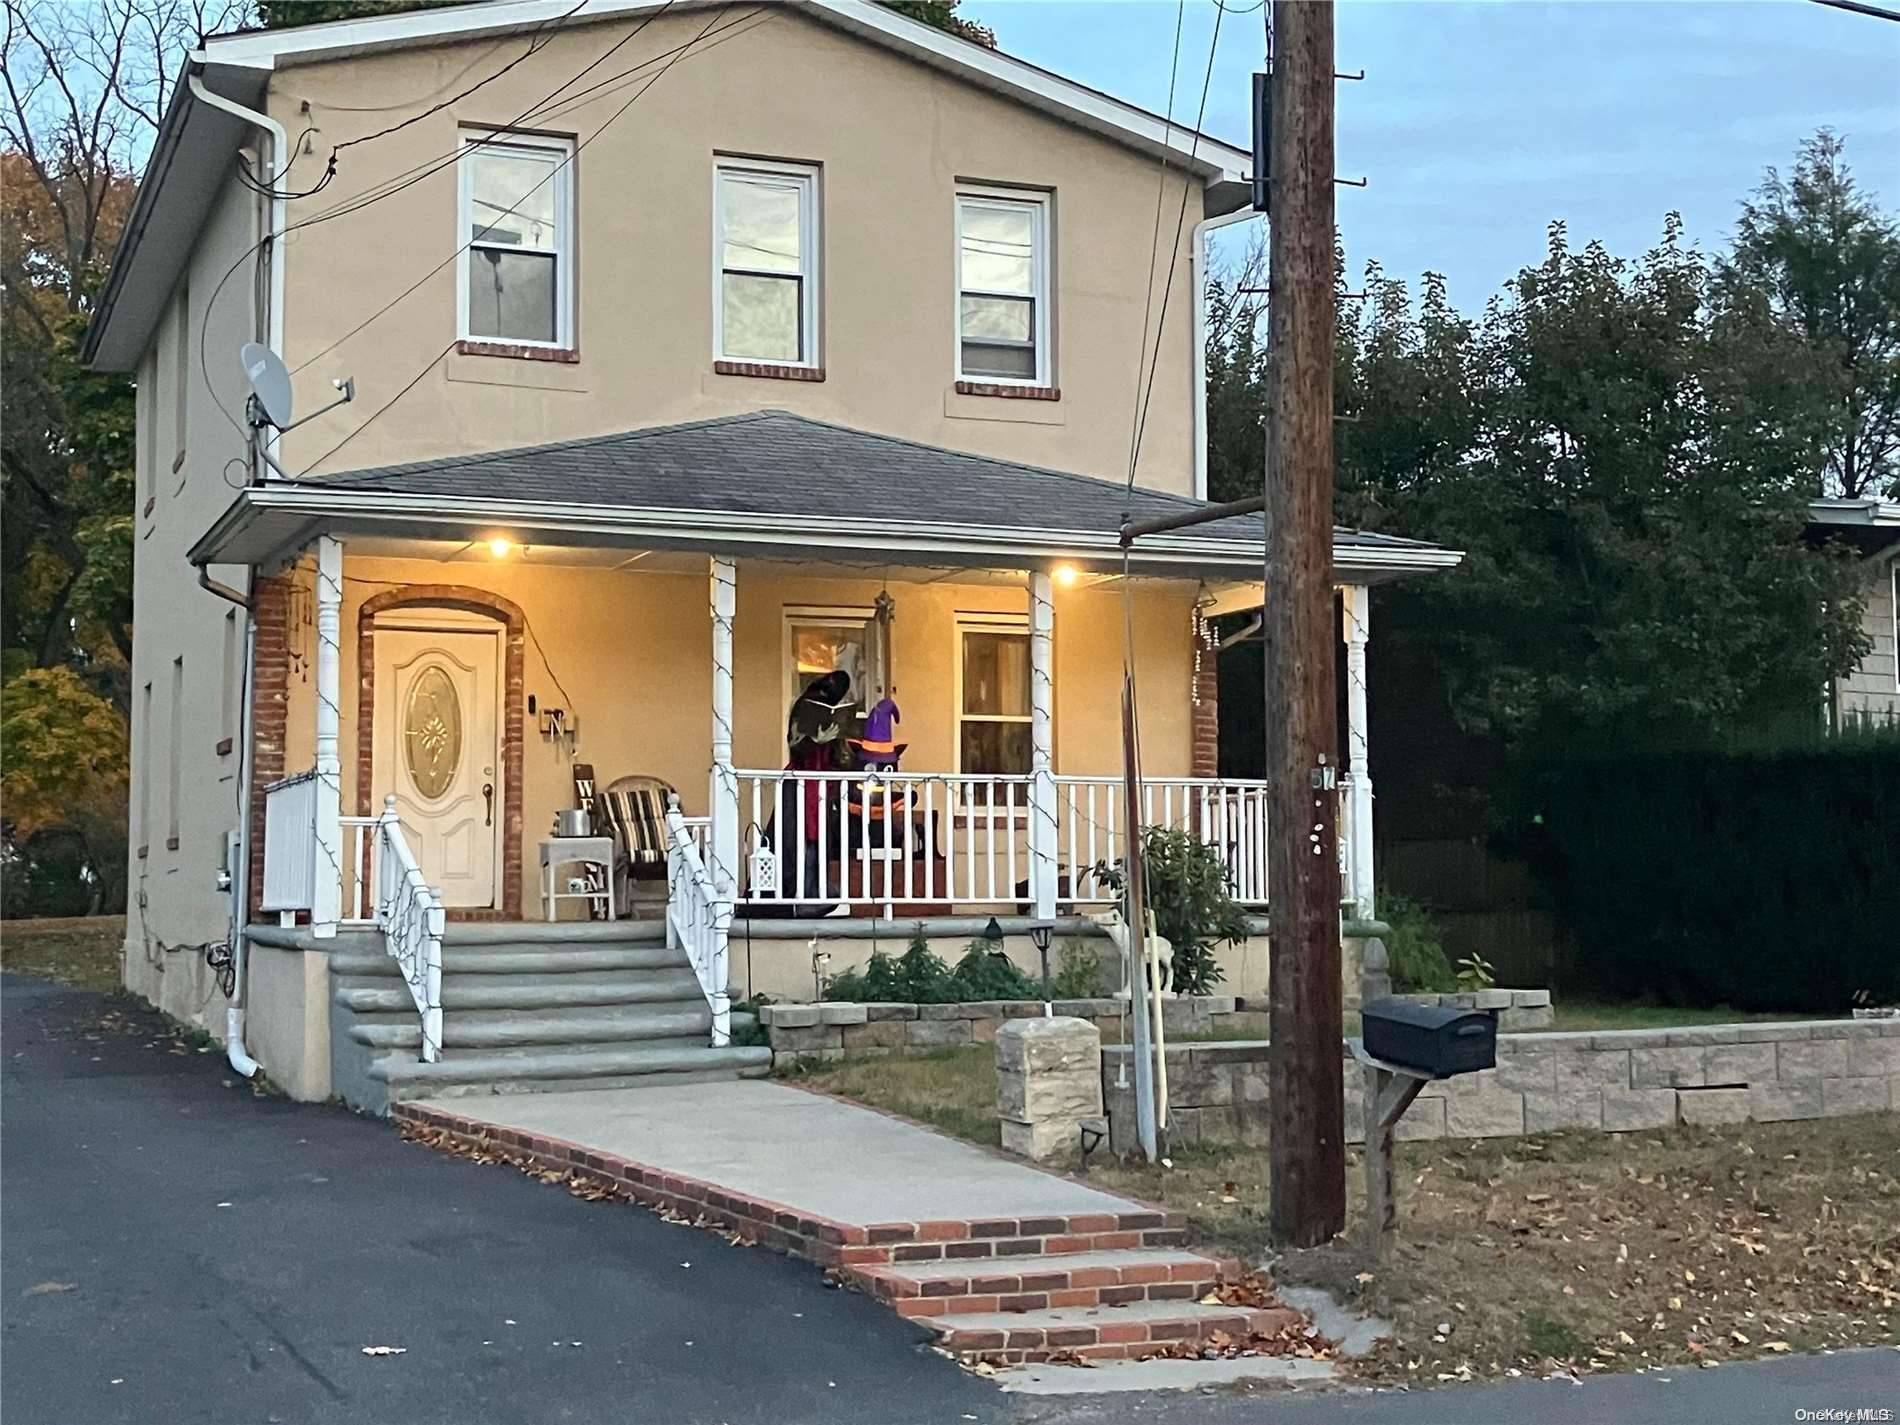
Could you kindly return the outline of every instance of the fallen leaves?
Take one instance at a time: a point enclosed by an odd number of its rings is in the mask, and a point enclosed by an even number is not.
[[[408,1348],[388,1345],[366,1345],[361,1348],[361,1354],[373,1357],[393,1356],[406,1354]]]
[[[26,1296],[34,1296],[60,1294],[76,1290],[76,1283],[52,1281],[42,1281],[28,1288],[22,1294]]]

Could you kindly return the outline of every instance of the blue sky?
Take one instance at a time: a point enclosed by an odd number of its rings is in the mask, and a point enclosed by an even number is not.
[[[1473,313],[1518,269],[1542,257],[1547,222],[1562,217],[1576,243],[1600,237],[1615,254],[1636,255],[1653,243],[1670,209],[1683,213],[1690,238],[1712,252],[1727,242],[1740,201],[1770,164],[1789,168],[1799,140],[1824,124],[1845,134],[1855,175],[1892,212],[1900,211],[1900,25],[1796,0],[1491,0],[1341,0],[1337,20],[1338,67],[1368,79],[1339,85],[1338,152],[1340,176],[1370,179],[1368,189],[1339,189],[1339,217],[1352,272],[1371,257],[1413,285],[1425,269],[1445,273],[1454,303]],[[966,0],[959,11],[995,29],[1002,48],[1157,111],[1165,108],[1176,5],[1166,0]],[[1261,14],[1237,12],[1248,0],[1228,0],[1206,120],[1207,131],[1247,144],[1247,77],[1263,52]],[[1213,0],[1186,0],[1176,117],[1193,119],[1216,13]]]

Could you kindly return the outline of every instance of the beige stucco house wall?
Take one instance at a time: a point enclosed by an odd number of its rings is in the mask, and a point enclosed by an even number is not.
[[[459,244],[454,164],[371,206],[290,236],[284,356],[312,387],[331,376],[355,376],[360,401],[286,439],[287,468],[326,471],[540,443],[772,407],[933,444],[1112,479],[1126,474],[1157,193],[1156,160],[778,6],[687,56],[617,117],[633,91],[619,87],[538,120],[534,131],[575,139],[577,364],[444,354],[456,335],[456,264],[423,275]],[[819,168],[820,383],[715,375],[712,363],[714,164],[720,156],[795,162]],[[955,393],[955,193],[982,185],[1045,191],[1052,196],[1053,376],[1061,401],[1007,400]],[[508,126],[640,21],[627,19],[562,29],[527,61],[465,101],[340,157],[336,180],[318,197],[291,206],[298,221],[454,150],[461,132]],[[269,110],[293,134],[315,127],[290,186],[316,181],[328,149],[388,126],[391,114],[359,111],[399,95],[432,95],[488,51],[486,38],[285,69],[271,79]],[[1192,494],[1192,265],[1184,248],[1203,215],[1199,181],[1177,170],[1165,181],[1155,300],[1159,306],[1184,185],[1188,206],[1137,475],[1142,485]],[[587,83],[687,43],[709,23],[704,11],[662,15]],[[328,459],[317,459],[435,361],[398,407]],[[233,369],[226,404],[240,404]]]
[[[750,10],[684,6],[650,19],[630,14],[555,28],[523,62],[435,113],[428,108],[526,45],[524,35],[450,38],[270,66],[254,98],[298,143],[286,190],[314,185],[335,148],[336,176],[320,193],[288,202],[279,321],[301,415],[324,402],[331,378],[354,377],[357,400],[278,441],[282,469],[297,477],[572,439],[773,408],[962,452],[1102,478],[1107,501],[1128,473],[1132,411],[1151,383],[1135,483],[1181,495],[1195,492],[1194,229],[1213,208],[1202,172],[977,84],[781,4]],[[153,303],[152,257],[126,253],[119,324],[146,334],[102,364],[136,371],[139,393],[129,987],[178,1017],[222,1033],[224,1000],[197,947],[225,940],[231,906],[217,879],[243,800],[246,612],[202,585],[186,554],[231,504],[247,472],[238,346],[272,339],[271,284],[254,255],[270,209],[217,149],[205,214],[182,235],[158,196],[147,248],[188,244],[183,274],[149,333],[134,309]],[[705,556],[659,555],[636,572],[546,549],[504,561],[453,559],[417,540],[347,546],[341,623],[343,810],[360,807],[354,681],[361,606],[381,590],[424,582],[488,590],[520,609],[532,630],[522,692],[567,705],[581,729],[571,746],[526,730],[521,855],[571,799],[571,762],[661,776],[680,788],[690,812],[706,810],[712,673]],[[736,763],[766,769],[783,763],[785,609],[868,605],[887,587],[897,604],[893,670],[911,769],[955,768],[951,673],[958,614],[1026,610],[1022,573],[740,559],[734,657]],[[574,350],[557,361],[458,350],[456,250],[463,237],[452,155],[465,132],[507,128],[640,26],[645,27],[579,88],[629,74],[536,117],[534,131],[574,142]],[[806,164],[817,170],[817,372],[796,380],[720,373],[714,364],[714,167],[725,157]],[[971,186],[1039,193],[1048,199],[1050,388],[1033,400],[956,389],[956,195]],[[1056,593],[1054,749],[1057,773],[1112,773],[1118,766],[1123,584],[1098,572]],[[1132,585],[1145,766],[1153,775],[1186,775],[1194,731],[1191,579],[1139,577]],[[298,772],[314,759],[316,653],[308,543],[257,567],[212,565],[206,575],[242,595],[259,576],[301,585],[283,630],[288,674],[274,698],[285,725],[264,759]],[[282,981],[284,1004],[254,1016],[257,1036],[315,1054],[314,961],[261,953],[257,992]],[[222,123],[260,173],[263,136],[203,102],[185,135],[201,151],[153,167],[169,183],[202,158],[206,123]],[[242,48],[267,39],[211,41],[203,73],[224,86]],[[712,23],[728,27],[659,76],[659,66]],[[388,186],[396,191],[354,212],[342,207]]]
[[[1836,683],[1833,692],[1834,714],[1841,725],[1864,723],[1900,726],[1900,603],[1900,553],[1869,560],[1863,599],[1863,629],[1871,646],[1859,663]]]

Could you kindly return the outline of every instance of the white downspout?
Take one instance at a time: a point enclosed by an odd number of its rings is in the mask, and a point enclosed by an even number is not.
[[[188,80],[191,93],[206,104],[265,131],[270,137],[270,153],[259,181],[261,186],[276,193],[289,160],[287,132],[282,125],[265,113],[245,108],[209,90],[195,71]],[[271,198],[269,209],[269,306],[265,342],[281,358],[284,354],[284,316],[285,266],[282,255],[288,201],[280,196]],[[274,450],[279,438],[274,427],[267,435],[267,445]]]
[[[248,581],[253,606],[247,610],[244,664],[239,712],[239,810],[236,863],[232,870],[232,913],[233,995],[227,1011],[227,1059],[233,1070],[249,1080],[261,1067],[245,1049],[246,968],[248,956],[249,873],[252,806],[251,772],[253,755],[252,696],[255,666],[255,608],[256,575],[253,569]],[[200,101],[268,133],[271,147],[259,183],[275,192],[288,158],[288,137],[282,125],[263,112],[247,109],[208,90],[196,71],[187,79],[191,93]],[[284,281],[283,240],[287,200],[277,196],[270,201],[268,245],[269,285],[266,342],[281,357],[284,347]],[[273,429],[267,437],[267,446],[275,447],[278,435]]]
[[[1194,375],[1193,392],[1194,496],[1204,501],[1208,496],[1207,438],[1208,434],[1206,341],[1208,320],[1205,299],[1206,235],[1213,230],[1260,216],[1249,206],[1232,212],[1203,219],[1192,229],[1191,278],[1194,300],[1193,313]]]

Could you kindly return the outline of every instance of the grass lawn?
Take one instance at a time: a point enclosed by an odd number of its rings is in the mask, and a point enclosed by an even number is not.
[[[4,970],[50,978],[83,988],[110,993],[121,988],[121,951],[127,922],[123,916],[10,920],[0,923],[0,965]]]
[[[1273,1273],[1284,1282],[1313,1284],[1396,1323],[1397,1337],[1352,1369],[1373,1380],[1430,1384],[1442,1379],[1549,1370],[1553,1361],[1580,1372],[1736,1360],[1774,1352],[1900,1341],[1900,1115],[1631,1134],[1559,1134],[1507,1140],[1448,1140],[1400,1144],[1402,1231],[1387,1262],[1373,1263],[1353,1239],[1363,1201],[1359,1152],[1348,1150],[1349,1228],[1334,1244],[1277,1258]],[[1193,1241],[1256,1261],[1268,1256],[1265,1149],[1184,1150],[1167,1166],[1096,1159],[1087,1180],[1184,1214]],[[991,1049],[977,1046],[917,1056],[830,1064],[802,1074],[801,1082],[914,1118],[981,1144],[997,1143]]]
[[[1720,1006],[1709,1008],[1687,1008],[1640,1004],[1570,1000],[1553,996],[1554,1023],[1547,1028],[1552,1031],[1641,1029],[1749,1022],[1764,1022],[1836,1017],[1815,1015],[1789,1011],[1767,1012],[1743,1012]]]

